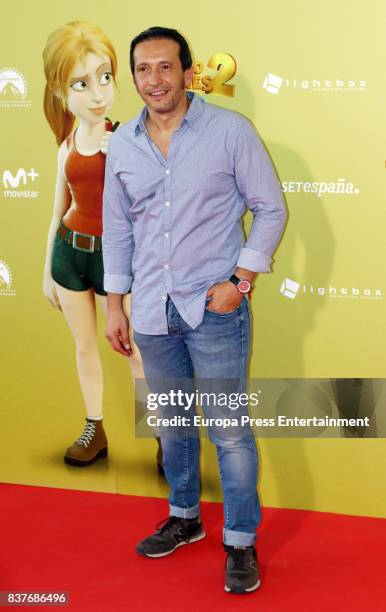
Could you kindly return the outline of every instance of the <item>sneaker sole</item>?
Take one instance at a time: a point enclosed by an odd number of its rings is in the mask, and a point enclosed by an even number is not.
[[[259,588],[261,583],[259,579],[256,584],[249,588],[245,589],[228,587],[227,585],[224,586],[224,590],[229,593],[241,594],[253,592]]]
[[[64,462],[67,464],[74,466],[80,467],[84,467],[89,465],[95,462],[97,459],[102,458],[106,458],[108,455],[108,449],[106,446],[105,448],[100,450],[95,457],[90,460],[85,461],[81,461],[77,459],[74,459],[70,457],[64,456]]]
[[[153,554],[146,553],[141,551],[137,549],[138,554],[151,558],[159,558],[167,556],[171,554],[178,548],[184,545],[193,543],[201,540],[206,537],[206,533],[205,532],[201,532],[201,533],[189,540],[189,542],[183,541],[179,543],[172,549],[168,551],[163,553]]]

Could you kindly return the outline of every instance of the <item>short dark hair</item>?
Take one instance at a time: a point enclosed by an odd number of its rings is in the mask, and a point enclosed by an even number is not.
[[[177,30],[158,26],[154,26],[147,29],[139,34],[131,41],[130,50],[130,66],[132,74],[134,74],[134,48],[140,43],[146,40],[166,38],[173,40],[179,44],[179,56],[183,71],[189,69],[192,65],[192,56],[187,42],[185,39]]]

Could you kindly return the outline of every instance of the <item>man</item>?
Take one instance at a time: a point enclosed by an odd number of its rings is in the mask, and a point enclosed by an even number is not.
[[[122,310],[122,295],[131,290],[134,339],[142,354],[145,373],[151,387],[155,380],[171,389],[177,380],[190,389],[193,376],[218,391],[221,379],[231,381],[230,389],[244,390],[249,349],[249,318],[247,297],[257,272],[269,272],[272,254],[282,234],[286,216],[280,189],[268,156],[249,122],[239,114],[210,105],[186,90],[192,78],[192,60],[187,43],[176,30],[154,27],[138,35],[131,43],[130,60],[135,86],[146,105],[139,116],[112,135],[107,158],[104,199],[104,246],[105,288],[108,293],[108,319],[106,335],[114,349],[125,355],[130,354],[127,319]],[[260,509],[257,493],[257,456],[254,438],[249,428],[222,433],[220,428],[208,427],[209,436],[216,445],[224,496],[224,547],[227,552],[225,590],[238,593],[252,592],[260,585],[255,547],[256,529],[260,519]],[[204,537],[199,508],[199,438],[182,427],[177,436],[161,429],[165,473],[170,487],[170,517],[158,531],[138,544],[137,552],[148,557],[160,557],[171,553],[179,546],[197,541]],[[246,206],[252,211],[253,223],[245,246],[241,222]],[[207,417],[211,414],[210,406],[201,405]],[[170,406],[159,411],[168,414]]]

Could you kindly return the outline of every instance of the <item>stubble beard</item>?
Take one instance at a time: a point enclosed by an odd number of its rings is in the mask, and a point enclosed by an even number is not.
[[[150,110],[159,114],[163,114],[174,111],[178,106],[180,102],[186,95],[186,88],[185,81],[184,77],[182,77],[177,90],[169,101],[165,101],[162,106],[151,100],[151,106],[148,101],[143,100],[149,105]]]

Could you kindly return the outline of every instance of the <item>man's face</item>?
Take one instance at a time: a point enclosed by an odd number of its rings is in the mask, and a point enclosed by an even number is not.
[[[134,48],[134,82],[141,97],[150,110],[159,113],[165,113],[172,112],[184,103],[186,88],[192,79],[192,69],[183,71],[179,57],[179,44],[173,40],[167,39],[154,39],[141,42]]]

